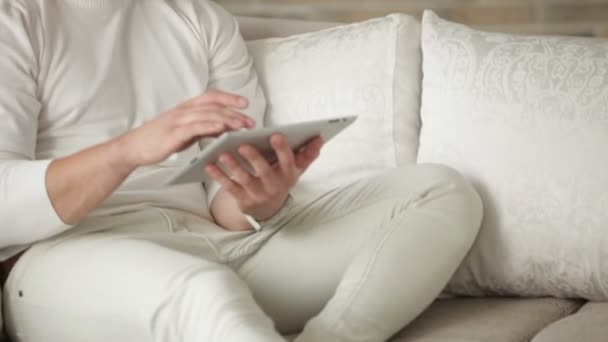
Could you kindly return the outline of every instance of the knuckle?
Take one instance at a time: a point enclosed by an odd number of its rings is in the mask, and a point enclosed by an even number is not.
[[[200,97],[206,99],[214,97],[218,95],[219,93],[219,91],[215,89],[209,89]]]
[[[255,181],[253,175],[252,177],[249,173],[245,173],[242,177],[242,179],[241,183],[246,186],[250,186],[254,184]]]
[[[206,114],[210,114],[215,113],[215,114],[222,110],[221,106],[219,106],[216,104],[204,104],[199,108],[201,112],[205,113]]]
[[[199,124],[194,125],[193,124],[192,129],[195,135],[204,134],[209,132],[210,130],[209,125],[203,123],[199,123]]]
[[[279,187],[272,185],[270,186],[269,186],[265,189],[265,193],[271,198],[276,196],[280,194],[280,190]]]
[[[229,180],[225,179],[223,186],[224,186],[225,190],[231,193],[236,193],[238,188],[235,183]]]
[[[254,208],[255,210],[256,205],[254,201],[251,199],[245,199],[241,201],[241,205],[240,206],[242,211],[247,212],[253,211]]]
[[[298,178],[298,171],[296,167],[294,166],[295,167],[288,168],[285,172],[286,177],[288,181],[289,182],[291,182],[293,180]]]
[[[272,175],[272,170],[268,167],[263,167],[259,169],[258,173],[260,177],[265,178],[270,178]]]
[[[293,167],[293,166],[295,163],[295,157],[293,153],[287,152],[284,157],[285,158],[285,162],[287,167]]]

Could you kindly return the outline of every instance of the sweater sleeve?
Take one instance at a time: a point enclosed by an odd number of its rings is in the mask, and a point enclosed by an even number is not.
[[[209,76],[208,88],[220,90],[240,95],[249,99],[250,107],[243,112],[255,120],[258,128],[263,127],[266,104],[266,100],[253,65],[253,60],[247,49],[246,44],[239,30],[237,19],[220,6],[211,1],[200,1],[198,10],[200,24],[205,36],[208,54]],[[209,206],[221,185],[213,181],[205,185]]]
[[[32,43],[35,39],[30,29],[30,23],[23,8],[16,7],[17,2],[0,0],[0,185],[0,250],[31,243],[51,236],[61,232],[67,228],[54,210],[47,193],[45,179],[49,160],[35,160],[35,153],[38,117],[41,107],[36,95],[36,78],[38,71],[37,52]]]

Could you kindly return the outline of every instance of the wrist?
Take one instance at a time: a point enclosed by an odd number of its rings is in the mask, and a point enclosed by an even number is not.
[[[267,203],[265,208],[260,208],[254,213],[248,214],[248,216],[258,221],[267,221],[277,215],[285,205],[292,195],[288,193],[278,201],[274,203]]]
[[[293,198],[289,193],[279,209],[275,211],[272,215],[261,220],[249,215],[244,214],[245,219],[251,226],[254,230],[259,231],[266,227],[273,226],[277,224],[286,217],[293,204]]]
[[[109,165],[115,170],[118,170],[124,173],[128,174],[135,170],[139,166],[132,156],[126,135],[123,135],[109,142],[107,148],[108,153],[107,153]]]

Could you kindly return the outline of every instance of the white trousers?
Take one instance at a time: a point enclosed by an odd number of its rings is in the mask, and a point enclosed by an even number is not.
[[[178,342],[259,342],[285,341],[280,335],[302,331],[296,342],[341,341],[384,341],[418,316],[440,293],[470,248],[477,234],[482,214],[481,200],[471,186],[453,170],[438,165],[420,165],[396,169],[333,191],[312,202],[294,207],[277,226],[260,232],[228,232],[202,219],[177,211],[152,210],[110,217],[87,223],[96,229],[105,224],[104,230],[56,239],[34,245],[18,262],[7,282],[4,295],[7,330],[15,342],[145,342],[149,341]]]

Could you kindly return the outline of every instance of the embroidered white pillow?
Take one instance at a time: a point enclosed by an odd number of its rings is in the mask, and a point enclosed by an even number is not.
[[[483,227],[470,254],[449,285],[451,291],[469,295],[498,294],[534,296],[583,297],[594,300],[608,300],[608,129],[608,40],[568,37],[519,36],[482,32],[441,19],[430,11],[423,16],[423,71],[422,128],[418,161],[423,162],[438,162],[450,165],[466,174],[474,183],[484,199],[485,215]]]
[[[322,194],[332,189],[398,165],[415,162],[419,133],[419,106],[421,74],[420,47],[420,23],[413,18],[403,15],[393,15],[359,23],[346,25],[284,38],[273,38],[247,42],[268,100],[268,108],[265,120],[267,126],[350,115],[358,115],[357,121],[324,147],[319,159],[308,169],[295,192],[296,198]]]

